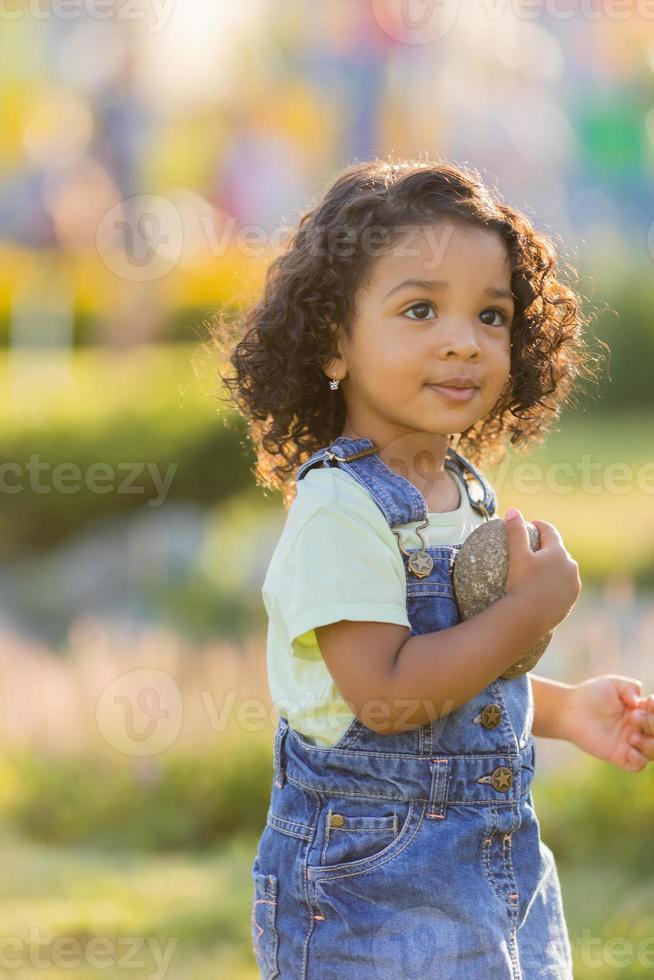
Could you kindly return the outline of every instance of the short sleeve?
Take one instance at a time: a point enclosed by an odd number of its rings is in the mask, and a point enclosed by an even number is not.
[[[386,521],[380,511],[378,522],[337,502],[329,502],[315,511],[299,531],[292,547],[278,569],[276,602],[287,631],[290,643],[316,627],[344,619],[396,623],[410,627],[406,609],[406,579],[401,555]]]

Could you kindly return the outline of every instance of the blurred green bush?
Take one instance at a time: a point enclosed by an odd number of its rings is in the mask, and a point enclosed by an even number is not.
[[[607,865],[614,864],[627,874],[654,875],[654,848],[650,845],[654,822],[654,767],[650,764],[640,773],[628,773],[602,761],[587,757],[575,770],[555,771],[535,781],[533,792],[535,806],[541,825],[543,836],[561,862],[578,865],[591,865],[600,860]]]
[[[153,851],[202,848],[223,842],[233,834],[259,833],[264,826],[272,781],[272,744],[269,738],[248,736],[240,742],[230,739],[205,752],[171,753],[145,759],[127,759],[114,762],[78,755],[54,756],[41,753],[12,751],[0,761],[0,818],[35,840],[53,843],[87,842],[99,847]]]
[[[1,439],[0,466],[6,475],[0,519],[1,556],[12,557],[21,551],[51,546],[66,538],[74,530],[100,517],[120,513],[145,504],[161,506],[161,500],[187,500],[207,504],[216,503],[250,486],[254,456],[243,438],[243,422],[219,397],[221,390],[215,366],[193,345],[178,344],[121,351],[88,348],[72,352],[69,357],[44,350],[34,354],[3,351],[0,357],[0,433]],[[30,462],[43,466],[36,485],[36,473],[28,469]],[[93,484],[98,464],[108,467],[107,478],[97,471],[98,482]],[[170,485],[158,490],[154,480],[164,480],[169,473]]]

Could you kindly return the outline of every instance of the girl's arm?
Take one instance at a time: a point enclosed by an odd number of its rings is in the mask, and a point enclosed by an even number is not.
[[[468,620],[442,630],[411,636],[407,627],[398,624],[341,620],[315,629],[320,650],[339,692],[352,711],[364,725],[382,734],[405,731],[442,717],[468,701],[487,686],[547,632],[551,624],[542,620],[542,604],[532,605],[519,595],[507,594]]]
[[[533,735],[543,737],[563,739],[568,739],[566,722],[574,686],[569,684],[530,674],[534,701],[534,716],[532,728]]]

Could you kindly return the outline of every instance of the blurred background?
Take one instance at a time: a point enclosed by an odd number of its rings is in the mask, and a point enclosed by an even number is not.
[[[254,488],[252,451],[242,421],[223,404],[206,324],[217,309],[233,317],[258,295],[267,264],[294,223],[337,169],[359,158],[439,155],[472,165],[557,242],[563,259],[576,268],[595,336],[611,346],[603,381],[564,416],[543,448],[488,470],[501,504],[556,523],[582,571],[583,594],[540,662],[537,673],[573,683],[607,671],[641,679],[645,694],[653,689],[654,590],[654,6],[643,2],[439,0],[329,0],[323,3],[204,0],[18,0],[0,5],[0,59],[0,487],[0,863],[0,974],[14,977],[128,975],[177,978],[256,977],[249,941],[250,866],[267,809],[274,723],[265,678],[265,614],[259,588],[285,517],[281,499]],[[558,859],[578,978],[650,977],[654,966],[653,773],[627,774],[560,741],[538,739],[534,795],[544,837]]]

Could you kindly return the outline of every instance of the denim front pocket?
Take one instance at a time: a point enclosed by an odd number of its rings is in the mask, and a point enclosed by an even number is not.
[[[251,934],[253,951],[263,980],[271,980],[279,975],[278,958],[278,936],[276,926],[278,879],[275,875],[261,873],[255,866],[252,871],[254,887],[251,914]]]
[[[338,797],[332,795],[326,800],[318,821],[318,833],[309,857],[309,876],[314,882],[350,873],[357,874],[371,871],[391,857],[408,843],[420,822],[422,808],[412,802],[369,798]]]
[[[359,814],[353,815],[330,808],[325,815],[326,824],[322,860],[322,865],[339,865],[373,855],[387,846],[398,836],[398,812],[390,812],[386,814]]]

